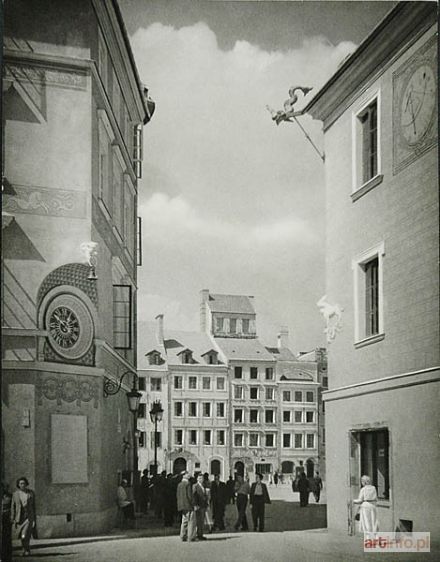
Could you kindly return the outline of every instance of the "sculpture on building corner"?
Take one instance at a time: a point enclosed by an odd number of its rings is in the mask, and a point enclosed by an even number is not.
[[[280,122],[285,121],[292,122],[293,118],[299,115],[302,115],[303,111],[294,111],[294,106],[298,100],[298,96],[295,92],[299,90],[305,96],[313,89],[310,87],[294,86],[289,89],[289,97],[284,103],[284,111],[280,110],[276,111],[268,106],[266,106],[272,116],[272,118],[278,126]]]
[[[80,245],[80,248],[85,257],[90,268],[88,279],[93,280],[97,280],[96,269],[97,263],[97,259],[98,251],[97,253],[98,243],[89,241],[91,242],[85,242]]]
[[[324,318],[326,325],[324,332],[327,336],[327,342],[329,343],[335,339],[337,333],[342,330],[342,312],[345,310],[337,304],[331,304],[327,302],[327,295],[325,295],[316,303],[320,312]]]

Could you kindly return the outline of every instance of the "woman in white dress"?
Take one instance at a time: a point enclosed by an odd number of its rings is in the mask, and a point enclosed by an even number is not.
[[[359,496],[356,500],[353,500],[355,504],[360,504],[359,513],[360,531],[366,533],[374,533],[378,532],[379,528],[377,516],[377,510],[376,506],[377,502],[377,492],[375,486],[371,485],[371,481],[369,476],[365,475],[361,477],[361,488]]]

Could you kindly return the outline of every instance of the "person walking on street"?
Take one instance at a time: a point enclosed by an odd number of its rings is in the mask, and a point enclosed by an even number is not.
[[[150,480],[148,474],[148,469],[144,469],[142,474],[141,481],[141,488],[140,486],[141,494],[141,510],[145,515],[148,511]]]
[[[20,538],[23,548],[23,556],[30,556],[30,540],[32,535],[36,539],[36,519],[35,496],[34,491],[29,488],[29,483],[26,477],[21,477],[16,481],[17,490],[12,494],[11,515],[11,520],[15,528],[18,532],[18,538]]]
[[[197,540],[201,541],[206,539],[203,534],[205,518],[205,512],[208,505],[208,495],[206,490],[203,484],[203,474],[199,473],[197,477],[197,481],[193,486],[193,502],[195,514],[197,530]]]
[[[276,472],[275,471],[273,480],[275,485],[276,487],[278,483],[278,473]]]
[[[235,482],[231,475],[230,475],[228,480],[226,484],[228,492],[228,499],[227,503],[229,504],[230,503],[234,504],[235,502]]]
[[[228,492],[226,484],[220,480],[220,476],[215,474],[214,479],[211,485],[211,502],[213,514],[214,524],[213,529],[224,530],[225,528],[224,520],[225,508],[228,498]]]
[[[323,487],[322,480],[319,475],[319,472],[316,472],[316,474],[313,480],[313,492],[315,499],[316,503],[318,503],[320,499],[320,497],[321,491]]]
[[[298,487],[300,498],[300,507],[305,507],[309,504],[309,499],[310,485],[305,473],[306,472],[301,472],[298,482]]]
[[[265,504],[271,504],[266,484],[262,481],[263,477],[260,473],[256,473],[256,480],[252,485],[250,491],[250,503],[252,507],[252,514],[254,531],[264,532]]]
[[[177,508],[182,517],[180,531],[180,538],[183,542],[187,541],[191,542],[195,540],[196,536],[196,529],[195,514],[193,504],[192,486],[189,480],[190,476],[187,471],[182,471],[182,479],[177,488]]]
[[[237,479],[235,486],[236,498],[237,509],[238,513],[238,518],[236,523],[234,527],[236,531],[240,529],[244,531],[248,531],[248,524],[246,514],[246,509],[248,501],[248,496],[250,492],[250,487],[248,481],[244,480],[243,476],[239,475],[238,474]]]

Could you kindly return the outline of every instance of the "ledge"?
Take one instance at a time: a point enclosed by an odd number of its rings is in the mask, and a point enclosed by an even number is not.
[[[354,343],[355,350],[375,343],[381,341],[385,338],[385,333],[380,333],[361,340]]]
[[[355,202],[378,185],[382,183],[383,179],[383,174],[378,174],[372,178],[367,182],[354,192],[351,195],[352,202]]]

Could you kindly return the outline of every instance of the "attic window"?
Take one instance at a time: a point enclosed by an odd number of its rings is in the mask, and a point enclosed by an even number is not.
[[[187,364],[191,364],[193,361],[192,356],[192,352],[190,351],[185,351],[182,355],[182,363]]]
[[[152,365],[160,365],[161,363],[161,358],[160,353],[156,352],[155,353],[151,353],[149,356],[149,364]]]
[[[206,363],[211,364],[218,364],[218,360],[217,353],[215,352],[211,352],[204,355]]]

